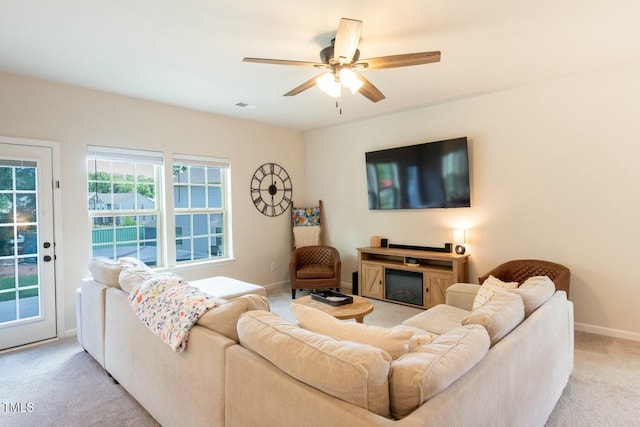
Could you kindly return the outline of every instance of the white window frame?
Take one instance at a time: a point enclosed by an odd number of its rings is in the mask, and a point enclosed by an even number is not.
[[[213,157],[198,156],[174,153],[172,157],[170,168],[172,172],[167,178],[167,188],[171,187],[171,191],[166,191],[167,203],[171,206],[167,208],[167,230],[166,235],[170,237],[172,243],[167,245],[168,260],[167,265],[172,267],[197,264],[205,262],[223,262],[233,259],[233,250],[231,230],[231,202],[230,163],[229,159]],[[204,258],[187,261],[177,261],[176,246],[176,216],[181,214],[222,214],[223,221],[222,226],[222,231],[224,252],[222,256]],[[174,198],[173,169],[175,165],[213,167],[221,168],[221,188],[222,208],[176,208]],[[209,232],[209,237],[214,236],[215,232]],[[171,209],[172,215],[168,214]]]

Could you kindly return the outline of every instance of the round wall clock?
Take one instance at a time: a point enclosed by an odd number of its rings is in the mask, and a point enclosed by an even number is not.
[[[291,203],[292,195],[292,185],[290,177],[284,168],[276,163],[265,163],[256,170],[251,179],[251,184],[250,188],[252,201],[257,209],[264,215],[273,217],[280,215],[285,212]]]

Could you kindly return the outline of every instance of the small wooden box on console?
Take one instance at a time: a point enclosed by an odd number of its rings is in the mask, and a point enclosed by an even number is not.
[[[455,283],[468,281],[468,254],[461,255],[453,253],[408,249],[377,247],[358,248],[358,269],[359,295],[421,308],[429,308],[445,302],[445,292],[448,287]],[[393,285],[385,283],[386,276],[393,277],[386,270],[401,275],[405,272],[413,272],[415,278],[422,274],[422,304],[417,303],[418,299],[407,298],[414,302],[402,301],[403,297],[396,299],[387,287]],[[404,288],[402,291],[405,295],[409,292]]]

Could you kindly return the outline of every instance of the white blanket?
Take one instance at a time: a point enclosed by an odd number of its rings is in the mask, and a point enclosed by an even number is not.
[[[146,280],[140,285],[134,288],[129,297],[129,302],[137,316],[150,330],[170,346],[176,352],[184,350],[191,327],[196,323],[198,319],[210,309],[223,304],[225,300],[206,293],[191,285],[174,274],[158,274]]]
[[[293,227],[294,241],[294,247],[298,248],[299,247],[318,245],[320,244],[320,240],[321,226],[297,226]]]

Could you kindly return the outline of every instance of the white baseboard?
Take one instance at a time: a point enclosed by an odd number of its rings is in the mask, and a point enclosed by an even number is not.
[[[615,329],[592,325],[580,323],[575,323],[574,328],[577,331],[585,332],[619,338],[636,341],[640,341],[640,333]]]
[[[290,282],[288,281],[282,281],[284,282],[279,282],[263,285],[268,294],[271,292],[275,291],[279,291],[283,289],[290,289]]]
[[[64,331],[64,332],[62,337],[59,338],[65,338],[72,337],[77,335],[77,329],[75,328],[71,329],[69,329]]]

